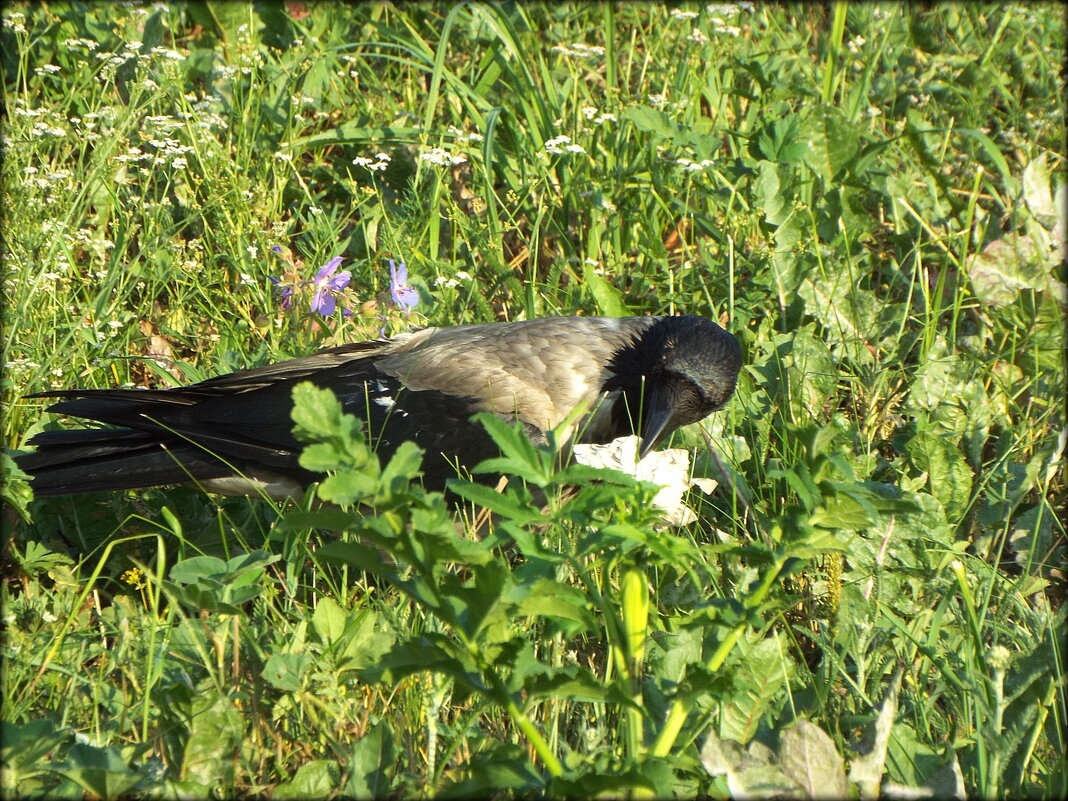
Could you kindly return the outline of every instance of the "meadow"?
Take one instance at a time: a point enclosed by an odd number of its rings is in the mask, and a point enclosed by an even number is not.
[[[1066,797],[1065,509],[1065,19],[1059,4],[315,3],[317,2],[11,3],[3,6],[2,429],[7,452],[61,422],[26,394],[64,387],[165,387],[415,327],[565,315],[704,314],[738,336],[746,363],[728,408],[672,437],[693,459],[692,522],[666,526],[650,502],[656,488],[610,471],[574,471],[506,425],[487,421],[512,480],[501,494],[461,480],[457,510],[418,484],[420,453],[406,448],[384,465],[329,395],[303,391],[293,417],[329,478],[300,503],[218,497],[187,486],[37,500],[4,453],[1,789],[5,797],[712,797]],[[313,308],[315,274],[336,259],[351,280]]]

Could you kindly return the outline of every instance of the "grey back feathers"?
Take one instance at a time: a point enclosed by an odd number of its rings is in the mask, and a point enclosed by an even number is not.
[[[347,411],[366,421],[368,436],[384,458],[403,441],[413,440],[425,450],[424,483],[440,489],[458,464],[469,467],[497,454],[494,444],[470,415],[484,410],[521,423],[534,438],[559,425],[580,405],[591,412],[565,433],[579,441],[602,442],[636,432],[644,437],[643,452],[681,426],[701,419],[725,404],[733,392],[742,357],[736,339],[714,323],[699,316],[623,318],[555,318],[426,329],[388,339],[349,344],[301,358],[225,375],[186,387],[163,390],[62,390],[36,396],[60,398],[49,410],[119,427],[45,432],[32,440],[38,451],[18,457],[39,496],[193,481],[220,492],[288,496],[320,477],[298,466],[301,444],[291,434],[292,387],[304,379],[335,391]]]

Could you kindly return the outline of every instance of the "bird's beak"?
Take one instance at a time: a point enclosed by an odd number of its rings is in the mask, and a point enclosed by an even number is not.
[[[669,398],[661,391],[654,391],[648,396],[649,409],[646,415],[641,434],[642,442],[639,454],[639,459],[643,459],[673,428],[672,424],[674,412]]]

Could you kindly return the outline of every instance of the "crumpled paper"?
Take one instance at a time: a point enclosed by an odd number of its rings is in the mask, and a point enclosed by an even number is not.
[[[640,438],[634,435],[616,439],[604,445],[578,444],[573,447],[574,460],[584,465],[615,469],[629,474],[642,481],[658,484],[661,488],[653,500],[654,506],[662,512],[661,517],[668,526],[678,527],[688,525],[697,519],[696,513],[682,501],[683,496],[693,485],[710,494],[718,484],[714,480],[702,478],[690,479],[690,453],[682,449],[672,449],[652,452],[639,461],[637,457],[640,446]]]

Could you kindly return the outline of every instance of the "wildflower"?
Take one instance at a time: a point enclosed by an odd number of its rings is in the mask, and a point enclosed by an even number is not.
[[[694,27],[691,33],[687,38],[689,40],[699,44],[703,44],[709,42],[709,38],[698,28]]]
[[[572,143],[569,136],[562,135],[546,141],[544,145],[546,152],[553,154],[560,154],[566,151],[580,153],[587,152],[580,145]]]
[[[401,262],[398,268],[393,259],[389,260],[391,278],[390,293],[395,304],[405,312],[409,312],[419,303],[419,296],[417,290],[407,284],[407,270],[405,262]]]
[[[685,20],[692,19],[698,16],[698,12],[690,10],[685,10],[676,8],[671,10],[670,14],[671,18],[679,20]]]
[[[451,154],[443,148],[436,147],[425,153],[420,154],[419,158],[424,161],[428,161],[439,166],[457,165],[467,162],[467,157],[463,154]]]
[[[351,273],[347,271],[334,275],[343,260],[342,257],[335,257],[320,269],[312,283],[315,288],[311,303],[311,311],[316,312],[325,317],[332,316],[336,308],[335,293],[339,292],[347,287],[351,279]]]
[[[303,292],[310,287],[313,291],[310,306],[310,310],[324,317],[331,317],[337,308],[336,295],[347,287],[351,279],[351,274],[348,270],[334,275],[344,258],[336,256],[320,269],[312,281],[291,280],[287,283],[270,276],[269,280],[281,289],[279,304],[284,311],[292,307],[294,297],[298,290]],[[282,254],[280,246],[275,246],[271,249],[276,253]],[[342,309],[343,315],[347,316],[352,313],[347,309]]]

